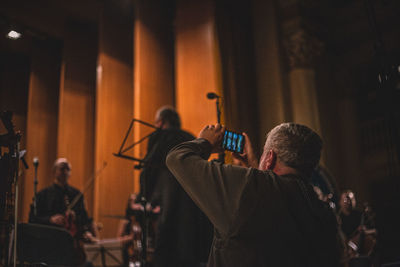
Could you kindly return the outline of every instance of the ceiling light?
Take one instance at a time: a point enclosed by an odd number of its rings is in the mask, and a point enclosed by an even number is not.
[[[7,38],[15,40],[20,38],[21,37],[21,33],[20,33],[16,31],[12,30],[8,32],[7,37]]]

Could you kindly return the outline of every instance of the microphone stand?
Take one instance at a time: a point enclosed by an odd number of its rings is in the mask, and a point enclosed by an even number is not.
[[[34,177],[34,194],[33,201],[34,215],[36,218],[37,214],[37,189],[38,181],[37,177],[38,163],[34,163],[35,172]]]
[[[143,216],[142,227],[144,228],[142,232],[142,248],[141,263],[141,267],[146,267],[147,265],[147,238],[149,229],[148,222],[148,216],[147,207],[146,209],[147,204],[146,193],[147,193],[146,188],[146,181],[143,181],[141,188],[142,193],[141,195],[140,202],[143,208]]]
[[[219,125],[221,122],[221,114],[219,102],[219,98],[220,97],[216,98],[216,103],[217,117],[217,121]]]
[[[130,150],[135,146],[141,143],[145,140],[149,138],[156,132],[161,129],[151,124],[138,119],[133,118],[131,122],[127,132],[121,145],[118,153],[113,153],[113,155],[119,157],[133,161],[139,162],[133,167],[136,169],[142,169],[147,162],[145,159],[138,159],[134,157],[124,154],[126,152]],[[141,267],[147,267],[147,246],[148,224],[147,219],[148,221],[148,213],[146,209],[147,204],[146,193],[146,180],[141,183],[141,194],[140,202],[143,208],[143,213],[142,228],[144,228],[142,231],[142,246],[141,257],[140,261]],[[142,124],[152,128],[157,129],[156,130],[130,145],[125,148],[124,147],[127,139],[135,121]]]
[[[220,125],[221,122],[221,112],[219,103],[219,99],[218,97],[216,101],[217,113],[217,120]],[[218,154],[218,161],[222,163],[225,163],[225,152],[223,151],[219,153]]]
[[[216,106],[217,116],[217,120],[218,124],[221,124],[221,114],[219,98],[221,97],[217,96],[216,97]],[[222,163],[225,163],[225,152],[223,151],[219,153],[218,154],[218,161]]]

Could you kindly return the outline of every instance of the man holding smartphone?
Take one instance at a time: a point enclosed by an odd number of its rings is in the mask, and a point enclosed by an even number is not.
[[[201,131],[197,139],[177,146],[169,152],[166,162],[168,167],[188,194],[213,223],[216,230],[209,260],[209,266],[243,267],[254,266],[338,266],[340,254],[336,237],[337,229],[336,219],[331,210],[319,201],[310,183],[311,172],[319,162],[322,145],[320,137],[308,127],[293,123],[284,123],[269,131],[259,165],[252,151],[251,144],[246,134],[243,154],[233,154],[246,168],[207,160],[211,153],[219,153],[225,130],[220,124],[207,126]]]

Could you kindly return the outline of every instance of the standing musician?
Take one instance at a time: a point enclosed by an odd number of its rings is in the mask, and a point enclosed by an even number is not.
[[[78,261],[84,261],[84,252],[78,248],[80,241],[83,240],[94,241],[96,236],[91,217],[90,219],[86,210],[82,193],[77,189],[69,185],[68,181],[71,174],[71,165],[66,158],[58,158],[55,162],[53,167],[55,180],[54,178],[54,184],[38,192],[36,199],[36,205],[37,209],[35,214],[34,214],[33,204],[29,215],[29,223],[36,223],[62,227],[69,231],[75,240],[79,241],[75,245],[79,250]],[[72,203],[77,203],[72,207],[70,207]]]
[[[181,123],[179,114],[171,107],[165,106],[158,109],[155,118],[155,123],[159,130],[149,138],[147,153],[145,159],[145,165],[141,174],[141,193],[151,202],[152,210],[160,205],[160,211],[156,223],[156,236],[154,252],[154,267],[197,267],[201,263],[206,261],[211,241],[212,229],[205,216],[190,198],[176,180],[172,173],[168,170],[165,164],[165,159],[169,150],[178,144],[190,140],[194,138],[191,134],[181,129]],[[142,190],[145,184],[146,189]]]
[[[370,256],[375,246],[376,240],[376,232],[373,217],[370,208],[366,205],[363,211],[356,208],[356,201],[355,194],[350,190],[346,190],[341,195],[340,199],[339,220],[342,232],[344,234],[347,247],[347,257],[354,258],[365,255]]]

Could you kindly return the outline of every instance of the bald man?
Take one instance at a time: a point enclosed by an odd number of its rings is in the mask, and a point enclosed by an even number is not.
[[[78,228],[78,232],[72,232],[71,234],[75,235],[82,234],[87,231],[91,223],[91,219],[89,219],[85,206],[83,196],[79,190],[69,185],[68,181],[70,177],[72,168],[70,162],[65,158],[58,158],[55,162],[53,167],[54,183],[50,186],[37,193],[37,215],[34,214],[32,206],[30,211],[29,222],[34,223],[50,225],[61,227],[68,228],[68,224],[67,217],[72,218],[74,223]],[[67,208],[74,200],[77,197],[77,203],[68,211]]]

